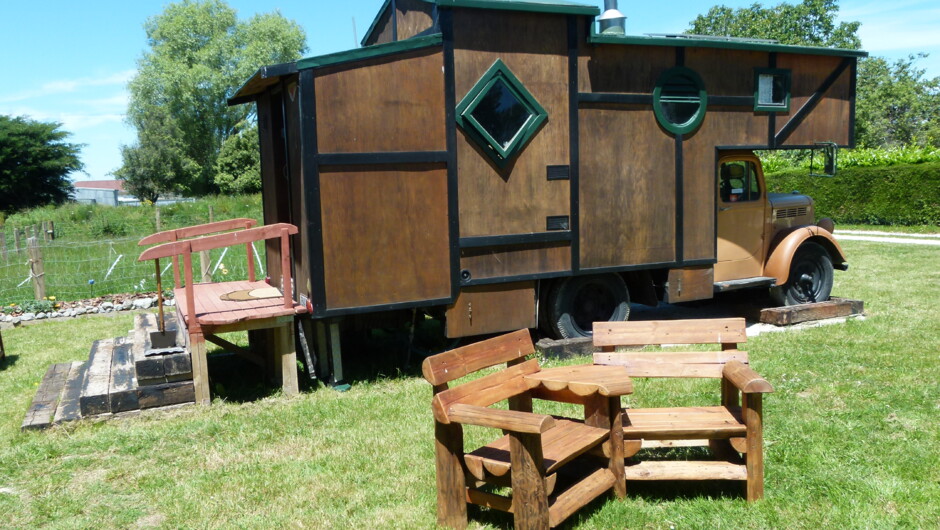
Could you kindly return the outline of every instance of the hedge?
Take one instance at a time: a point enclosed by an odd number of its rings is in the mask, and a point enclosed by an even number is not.
[[[796,190],[814,198],[817,218],[830,217],[840,223],[886,225],[940,225],[940,163],[934,162],[914,165],[898,165],[887,167],[852,167],[838,170],[837,175],[831,178],[809,176],[807,170],[787,170],[769,174],[765,177],[770,192],[789,193]]]

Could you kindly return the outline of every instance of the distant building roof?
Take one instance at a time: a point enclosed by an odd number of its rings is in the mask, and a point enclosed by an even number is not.
[[[90,180],[86,181],[77,181],[72,184],[76,188],[108,189],[115,190],[121,192],[125,191],[122,180]]]

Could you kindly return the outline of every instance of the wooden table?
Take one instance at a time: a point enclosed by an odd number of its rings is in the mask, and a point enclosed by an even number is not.
[[[552,399],[585,405],[585,425],[610,429],[610,440],[604,443],[603,449],[605,457],[610,457],[610,470],[615,476],[615,495],[623,498],[626,494],[624,463],[623,419],[620,397],[633,393],[633,384],[625,366],[612,365],[579,365],[543,369],[536,373],[524,376],[532,389],[533,395],[538,396],[541,391],[546,391],[546,398],[550,392]]]

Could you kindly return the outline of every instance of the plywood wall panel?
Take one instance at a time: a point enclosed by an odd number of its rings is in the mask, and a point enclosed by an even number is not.
[[[515,159],[505,168],[499,169],[462,130],[458,130],[457,139],[460,233],[462,237],[542,232],[546,230],[546,216],[570,215],[570,181],[547,181],[547,165],[569,165],[569,122],[567,56],[567,25],[565,17],[545,14],[457,9],[454,15],[455,73],[456,97],[459,102],[497,59],[501,59],[547,112],[548,120]]]
[[[436,151],[446,149],[445,134],[444,85],[442,52],[440,48],[429,48],[391,57],[385,57],[319,70],[315,80],[317,107],[317,131],[320,153],[346,153]]]
[[[569,242],[556,242],[552,243],[531,244],[481,248],[463,248],[460,253],[460,269],[469,271],[472,279],[476,280],[533,274],[541,274],[571,270],[571,251]]]
[[[585,45],[581,48],[579,60],[579,92],[651,94],[659,77],[665,71],[676,65],[676,53],[673,47],[608,45],[592,46]]]
[[[687,48],[685,52],[685,66],[698,73],[701,77],[709,96],[744,96],[753,97],[755,89],[755,68],[767,68],[769,63],[769,54],[765,52],[711,48]]]
[[[443,165],[403,165],[392,167],[361,166],[341,167],[321,167],[320,174],[325,286],[328,309],[357,307],[446,298],[450,296],[450,261],[447,213],[447,171]]]
[[[652,112],[648,107],[587,105],[581,107],[580,116],[580,206],[580,264],[582,268],[594,268],[668,262],[675,260],[675,145],[672,137],[660,132]]]
[[[809,145],[818,141],[834,141],[842,145],[848,144],[850,124],[851,68],[846,68],[815,108],[789,136],[783,145]],[[790,116],[777,119],[778,131],[786,125],[787,119],[805,105],[832,72],[838,68],[843,59],[838,57],[812,56],[781,54],[778,58],[778,67],[792,69],[792,91]]]
[[[398,40],[404,40],[412,37],[432,27],[434,22],[432,16],[434,6],[420,0],[395,0],[398,19],[397,24]]]

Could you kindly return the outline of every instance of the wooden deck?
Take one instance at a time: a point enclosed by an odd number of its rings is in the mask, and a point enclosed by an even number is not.
[[[223,296],[233,293],[272,289],[269,285],[262,281],[233,281],[235,282],[201,283],[193,285],[196,319],[201,326],[228,326],[251,320],[259,320],[305,313],[307,309],[296,303],[291,308],[284,308],[283,295],[261,298],[250,298],[243,300],[224,300]],[[189,305],[185,288],[179,288],[174,291],[177,307],[188,309]],[[183,310],[186,327],[191,326],[192,322],[187,310]]]

